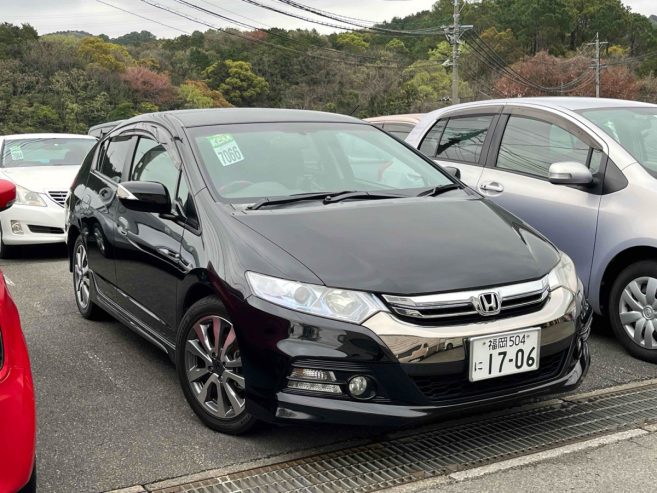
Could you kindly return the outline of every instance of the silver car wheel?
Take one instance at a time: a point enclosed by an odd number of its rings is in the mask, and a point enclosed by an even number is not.
[[[81,243],[77,248],[75,253],[74,270],[74,282],[76,298],[79,305],[82,310],[86,310],[90,302],[90,283],[91,285],[86,247]]]
[[[245,382],[242,372],[242,363],[233,324],[219,316],[211,315],[198,320],[189,332],[185,346],[185,369],[188,381],[196,398],[206,411],[217,418],[226,419],[233,418],[243,413],[245,409],[245,400],[244,396]]]
[[[657,279],[652,277],[640,277],[630,282],[624,289],[621,295],[619,303],[619,313],[621,324],[628,335],[635,344],[647,349],[657,349],[657,337],[655,333],[657,326]]]

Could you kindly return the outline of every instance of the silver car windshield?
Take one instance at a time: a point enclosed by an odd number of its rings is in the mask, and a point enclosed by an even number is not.
[[[582,110],[578,112],[608,134],[628,151],[648,172],[657,178],[657,108],[645,107],[641,108],[603,108]]]
[[[453,182],[445,173],[387,134],[371,126],[362,124],[282,122],[207,126],[188,129],[206,172],[221,197],[232,202],[246,202],[268,197],[284,197],[306,193],[352,191],[374,192],[408,190],[410,195],[414,189],[447,185]]]
[[[5,168],[12,167],[25,167],[69,165],[80,165],[89,151],[95,144],[97,140],[88,138],[83,139],[79,138],[51,137],[37,137],[33,138],[24,138],[4,139],[0,161],[0,166]]]

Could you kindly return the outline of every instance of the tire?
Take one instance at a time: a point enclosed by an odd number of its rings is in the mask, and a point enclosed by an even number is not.
[[[192,305],[181,321],[176,339],[176,366],[179,379],[184,395],[192,409],[202,422],[211,429],[227,434],[236,435],[246,433],[257,421],[246,409],[245,400],[243,367],[234,327],[222,303],[214,297],[206,297]]]
[[[657,363],[657,261],[645,260],[629,265],[618,275],[613,284],[610,293],[608,307],[609,321],[614,334],[629,353],[635,357],[648,362]]]
[[[28,482],[18,493],[36,493],[37,489],[37,467],[35,462],[32,472],[31,476]]]
[[[88,259],[86,246],[83,240],[82,236],[78,236],[75,242],[73,250],[73,282],[74,294],[77,307],[80,313],[85,319],[94,320],[101,318],[102,314],[102,310],[93,302],[94,294],[93,283],[91,277],[91,271],[88,265]]]

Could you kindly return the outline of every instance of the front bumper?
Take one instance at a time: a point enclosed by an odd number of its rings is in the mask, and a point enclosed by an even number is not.
[[[406,323],[387,313],[379,313],[360,326],[297,313],[252,297],[238,307],[233,315],[243,356],[247,386],[247,410],[261,419],[269,421],[314,421],[351,424],[400,425],[447,415],[460,411],[528,397],[571,390],[577,387],[588,371],[590,360],[587,342],[591,321],[591,309],[584,302],[578,307],[575,295],[562,287],[553,291],[543,307],[537,312],[488,322],[438,327],[419,326]],[[468,338],[476,336],[504,332],[529,327],[541,327],[540,365],[538,370],[474,383],[468,380]],[[377,391],[373,399],[363,402],[344,395],[328,395],[310,391],[287,388],[289,372],[295,367],[332,370],[340,383],[355,375],[365,375],[375,383]]]
[[[2,242],[9,245],[44,244],[64,242],[66,238],[64,227],[65,209],[49,199],[43,199],[49,204],[45,207],[41,207],[21,205],[15,205],[0,214],[0,220],[2,231]]]

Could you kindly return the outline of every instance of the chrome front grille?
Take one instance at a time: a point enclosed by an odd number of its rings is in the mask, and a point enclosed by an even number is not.
[[[538,280],[486,289],[415,296],[382,295],[384,299],[392,311],[401,317],[434,323],[441,323],[470,322],[497,317],[503,317],[521,313],[525,313],[540,309],[549,295],[549,285],[547,276]],[[482,295],[486,296],[492,294],[496,295],[498,302],[497,309],[486,313],[481,307],[479,300]]]
[[[61,191],[48,191],[47,194],[52,200],[58,204],[63,207],[65,205],[65,201],[68,193],[69,192],[65,190]]]

